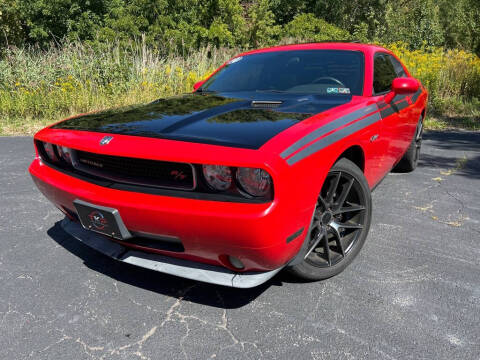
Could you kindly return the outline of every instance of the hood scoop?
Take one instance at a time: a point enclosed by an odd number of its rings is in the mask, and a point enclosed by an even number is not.
[[[253,108],[257,108],[266,109],[276,108],[282,105],[283,101],[258,100],[254,100],[250,103]]]

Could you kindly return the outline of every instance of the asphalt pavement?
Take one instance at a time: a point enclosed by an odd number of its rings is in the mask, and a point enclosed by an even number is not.
[[[317,283],[300,283],[281,273],[264,285],[250,290],[237,290],[190,281],[118,263],[86,247],[68,236],[59,225],[63,215],[37,191],[26,169],[33,157],[32,139],[27,137],[0,138],[0,359],[333,359],[480,359],[480,133],[460,132],[426,132],[420,166],[412,174],[390,174],[373,193],[373,218],[369,237],[357,259],[339,276]]]

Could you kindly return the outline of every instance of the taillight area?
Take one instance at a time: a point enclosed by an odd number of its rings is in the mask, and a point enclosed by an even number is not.
[[[267,202],[273,200],[273,183],[272,178],[266,170],[260,168],[240,167],[233,167],[222,165],[178,163],[156,160],[122,157],[92,153],[77,150],[64,146],[36,140],[35,144],[39,155],[43,162],[50,165],[73,176],[78,175],[89,178],[94,182],[98,180],[108,180],[113,187],[121,188],[128,184],[130,191],[149,192],[159,188],[174,190],[196,194],[195,198],[202,198],[202,194],[209,199],[220,201]]]

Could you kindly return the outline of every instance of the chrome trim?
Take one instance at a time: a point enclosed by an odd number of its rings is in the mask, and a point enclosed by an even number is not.
[[[263,272],[251,272],[237,273],[222,267],[170,257],[162,255],[132,250],[103,236],[91,231],[86,230],[79,224],[66,218],[60,223],[63,230],[74,238],[88,246],[116,260],[159,272],[208,283],[237,288],[251,288],[263,284],[282,270],[283,266],[274,270]]]
[[[197,176],[195,167],[191,163],[179,162],[171,162],[174,163],[179,163],[189,165],[192,169],[192,187],[179,187],[159,185],[154,182],[150,182],[134,181],[118,176],[113,176],[104,171],[99,170],[97,171],[80,163],[78,159],[77,150],[75,149],[70,149],[72,150],[71,154],[72,158],[73,166],[76,170],[98,177],[115,182],[121,183],[141,186],[145,186],[177,190],[192,191],[196,189],[197,185]],[[156,159],[152,159],[138,158],[141,160],[145,160],[156,161]],[[114,156],[114,155],[92,153],[97,155]],[[164,160],[158,160],[160,161],[169,162]]]

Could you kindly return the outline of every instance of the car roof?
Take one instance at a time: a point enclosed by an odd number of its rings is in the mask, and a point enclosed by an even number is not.
[[[280,51],[310,50],[340,50],[361,51],[365,53],[374,53],[378,51],[386,52],[391,53],[390,51],[380,46],[372,44],[368,44],[351,42],[322,42],[318,43],[307,43],[301,44],[283,45],[259,49],[248,51],[238,55],[239,56],[243,56],[258,53]]]

